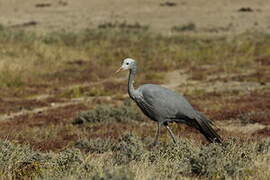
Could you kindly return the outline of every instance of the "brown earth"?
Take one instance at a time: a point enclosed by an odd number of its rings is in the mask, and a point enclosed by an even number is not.
[[[0,129],[0,137],[3,139],[15,140],[19,142],[29,144],[36,149],[44,151],[53,150],[59,150],[72,145],[81,138],[117,138],[124,132],[135,132],[143,138],[147,138],[152,137],[155,133],[156,124],[147,119],[146,122],[116,123],[100,123],[89,127],[73,126],[71,122],[76,116],[78,112],[88,110],[99,104],[116,104],[120,95],[106,96],[99,96],[77,98],[67,97],[60,97],[67,89],[71,89],[77,86],[72,85],[69,87],[65,87],[53,94],[41,95],[27,99],[13,98],[15,99],[2,101],[2,108],[5,113],[9,113],[1,116]],[[191,96],[187,95],[187,97],[191,102],[195,108],[205,113],[209,118],[214,119],[217,125],[217,131],[225,139],[236,137],[241,139],[250,140],[265,137],[269,137],[269,113],[267,110],[270,106],[270,101],[264,100],[269,98],[269,91],[259,89],[265,86],[258,86],[256,90],[246,93],[236,96],[233,94],[226,92],[213,91]],[[174,71],[166,75],[164,86],[172,89],[179,88],[184,92],[193,88],[187,85],[183,90],[182,85],[188,80],[189,74],[183,75],[184,72]],[[174,132],[179,136],[197,140],[202,143],[207,143],[204,137],[194,129],[182,124],[176,124],[172,126]],[[94,83],[95,87],[100,84],[105,90],[105,92],[114,89],[120,90],[122,95],[119,102],[121,105],[122,101],[121,98],[126,97],[126,79],[119,79],[114,81],[108,80]],[[194,81],[196,88],[204,87],[207,81]],[[161,140],[171,140],[164,128],[162,131]],[[90,91],[93,84],[89,83],[82,86],[86,92]],[[49,138],[42,137],[50,132],[55,135]],[[40,135],[30,135],[36,131],[40,131]],[[211,103],[211,109],[207,108],[207,103]],[[216,105],[219,109],[213,109]]]
[[[173,27],[183,27],[189,24],[194,24],[195,28],[185,31],[185,33],[227,34],[236,34],[247,31],[253,31],[253,30],[266,32],[270,32],[270,24],[269,20],[270,12],[270,4],[268,0],[222,0],[218,1],[212,0],[171,1],[171,4],[161,0],[141,0],[133,1],[115,0],[109,2],[105,0],[92,0],[94,1],[82,0],[73,1],[69,0],[29,0],[25,1],[17,0],[0,0],[0,24],[17,28],[21,28],[29,30],[33,30],[39,32],[61,30],[74,31],[89,28],[103,27],[106,23],[125,22],[129,25],[135,25],[136,22],[143,26],[149,26],[152,30],[166,34],[170,34]]]
[[[251,30],[256,30],[266,32],[270,32],[270,3],[266,0],[248,0],[244,2],[240,0],[219,1],[209,0],[175,1],[175,5],[170,5],[160,1],[151,0],[145,1],[125,1],[117,0],[109,3],[105,0],[94,1],[80,0],[76,1],[64,0],[59,1],[45,0],[30,0],[26,1],[12,0],[0,0],[0,24],[17,29],[23,29],[40,33],[59,30],[77,31],[87,28],[96,28],[107,23],[126,22],[129,26],[137,22],[141,25],[147,25],[154,31],[166,34],[177,33],[170,30],[175,26],[183,27],[190,23],[195,24],[196,28],[181,33],[218,35],[237,34]],[[108,79],[96,81],[100,78],[109,77],[111,72],[106,70],[106,67],[98,67],[94,64],[85,64],[85,60],[73,60],[69,66],[51,74],[47,77],[46,82],[27,84],[22,91],[11,91],[7,88],[0,93],[0,138],[13,140],[30,144],[35,148],[44,151],[62,149],[83,137],[118,138],[121,134],[118,129],[129,132],[134,131],[144,138],[154,137],[156,125],[150,121],[139,123],[117,123],[97,124],[90,127],[74,127],[71,122],[78,112],[90,109],[99,104],[121,104],[123,99],[127,97],[126,90],[126,79],[112,77]],[[220,69],[209,67],[203,67],[193,66],[186,70],[170,72],[166,74],[164,86],[182,93],[189,99],[194,106],[216,122],[219,132],[223,138],[238,137],[244,139],[258,139],[269,136],[270,115],[269,72],[269,59],[263,57],[256,60],[261,66],[253,72],[241,73],[223,76],[219,74],[210,76],[207,74],[216,74]],[[206,143],[204,138],[195,130],[184,125],[171,125],[178,136],[190,138]],[[92,70],[88,67],[99,69],[96,79],[89,79]],[[169,139],[165,129],[163,129],[161,139]],[[140,83],[144,83],[143,79]]]

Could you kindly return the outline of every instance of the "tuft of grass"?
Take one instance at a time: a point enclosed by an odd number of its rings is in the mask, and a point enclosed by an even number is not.
[[[112,95],[112,92],[109,90],[105,91],[103,87],[94,87],[90,89],[86,94],[88,96],[107,96]]]
[[[153,83],[153,82],[157,83],[161,83],[164,82],[165,77],[164,73],[156,72],[152,72],[154,73],[149,73],[145,75],[145,81],[149,83],[149,82]]]
[[[76,169],[79,165],[83,163],[83,156],[79,150],[77,149],[68,149],[61,152],[55,157],[53,157],[51,161],[52,161],[50,166],[52,166],[57,171],[63,172],[73,168]]]
[[[122,165],[130,163],[133,161],[141,161],[146,151],[142,142],[137,136],[130,134],[125,134],[119,141],[119,143],[114,146],[113,150],[115,153],[113,159],[114,160],[114,164],[118,165]]]
[[[149,26],[145,25],[142,25],[138,22],[133,23],[135,24],[130,24],[125,21],[121,22],[117,21],[113,22],[108,22],[98,25],[98,28],[101,29],[110,29],[117,28],[123,30],[129,31],[134,30],[132,31],[136,30],[140,30],[145,31],[149,29]]]
[[[236,177],[234,176],[240,177],[244,175],[251,176],[252,164],[251,157],[256,153],[252,150],[253,146],[241,145],[229,142],[223,146],[215,144],[211,144],[207,146],[202,147],[195,153],[190,156],[189,160],[191,173],[193,174],[206,176],[212,178],[217,178],[217,177],[221,178]]]
[[[105,139],[98,138],[94,139],[83,139],[75,143],[75,147],[80,149],[88,153],[97,153],[99,154],[107,152],[112,150],[114,146],[114,143],[112,139]]]
[[[72,98],[78,98],[84,96],[85,96],[85,89],[79,86],[77,87],[75,87],[67,90],[61,94],[61,97]]]
[[[23,177],[26,178],[26,177],[30,178],[30,177],[39,175],[41,171],[41,166],[45,161],[46,157],[43,157],[40,153],[36,152],[35,152],[28,146],[14,145],[14,144],[7,141],[0,141],[1,150],[0,151],[0,172],[3,172],[3,176],[9,174],[14,177],[19,179]]]
[[[15,71],[13,72],[12,68],[8,66],[5,66],[5,67],[1,73],[0,80],[0,87],[11,88],[17,88],[22,87],[25,83],[24,84],[23,79],[22,74],[23,74],[19,69],[16,73]]]
[[[92,96],[108,96],[112,94],[112,93],[109,89],[105,90],[103,86],[95,85],[97,86],[90,87],[86,87],[78,86],[70,88],[66,90],[60,94],[60,97],[71,98],[87,97]]]
[[[135,172],[134,174],[131,170],[124,167],[120,167],[115,169],[107,168],[109,169],[105,169],[100,173],[98,173],[95,175],[93,177],[94,180],[103,180],[107,179],[114,180],[134,180],[135,178]]]
[[[196,29],[196,25],[193,23],[189,23],[187,24],[175,26],[172,27],[172,31],[180,32],[187,31],[195,31]]]

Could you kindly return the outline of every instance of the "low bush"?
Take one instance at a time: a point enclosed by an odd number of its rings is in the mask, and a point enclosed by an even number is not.
[[[80,149],[87,153],[98,153],[98,154],[107,152],[113,149],[113,147],[115,143],[112,139],[104,139],[98,138],[96,139],[85,139],[78,141],[75,145],[75,147]]]
[[[98,173],[93,176],[92,179],[95,180],[126,180],[133,180],[135,177],[134,173],[129,169],[125,167],[118,167],[120,168],[112,169],[106,169],[101,172],[103,173]]]
[[[135,135],[129,134],[125,134],[116,142],[112,143],[108,140],[97,139],[80,142],[75,146],[86,151],[81,151],[75,148],[67,149],[60,152],[41,153],[33,150],[28,146],[15,144],[7,141],[0,141],[0,179],[6,179],[8,178],[15,179],[84,179],[88,178],[97,180],[104,179],[137,179],[142,176],[137,173],[139,169],[148,174],[147,176],[156,179],[183,179],[187,178],[228,179],[253,179],[258,176],[267,179],[270,175],[267,171],[270,154],[270,139],[254,143],[246,142],[240,142],[237,140],[229,140],[222,145],[218,144],[199,145],[186,139],[179,139],[178,144],[168,143],[162,143],[158,146],[154,148],[147,148],[142,140]],[[145,169],[140,169],[143,167],[148,167]]]
[[[196,25],[193,23],[190,23],[186,24],[177,26],[173,26],[172,29],[172,31],[182,32],[185,31],[195,31],[196,29]]]
[[[201,147],[197,153],[192,154],[189,158],[190,169],[193,174],[198,175],[202,175],[213,178],[217,178],[240,177],[244,175],[244,174],[249,175],[250,171],[252,167],[252,157],[254,156],[254,152],[251,146],[238,143],[233,143],[235,142],[231,141],[222,146],[218,144],[210,144],[206,146]]]
[[[114,164],[118,165],[127,164],[133,161],[140,161],[142,160],[144,155],[147,153],[142,142],[137,136],[130,134],[126,134],[120,139],[118,144],[113,148],[113,152],[115,153],[113,158],[114,160]]]
[[[74,119],[73,124],[93,123],[106,122],[123,122],[132,120],[137,121],[142,121],[143,117],[141,113],[140,113],[131,105],[130,101],[126,101],[123,106],[118,107],[114,107],[107,105],[101,105],[92,110],[83,112],[80,112],[76,118]]]
[[[244,143],[234,140],[229,140],[222,145],[213,143],[208,145],[198,146],[191,142],[186,140],[181,140],[176,144],[170,144],[162,146],[158,151],[153,153],[150,160],[155,163],[160,162],[164,163],[157,168],[167,172],[165,175],[166,177],[174,175],[169,172],[183,176],[199,176],[215,179],[240,178],[245,176],[248,177],[252,177],[254,174],[254,164],[258,156],[263,154],[261,153],[269,153],[269,141],[264,141],[260,143]]]
[[[41,166],[46,162],[47,158],[47,157],[39,153],[34,151],[28,146],[26,146],[16,145],[7,141],[0,141],[0,172],[3,172],[3,174],[8,174],[17,179],[19,179],[25,177],[31,177],[40,174],[41,170]]]

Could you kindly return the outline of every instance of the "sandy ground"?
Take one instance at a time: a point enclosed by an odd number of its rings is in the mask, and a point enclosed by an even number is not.
[[[0,24],[7,26],[11,26],[16,28],[21,27],[28,30],[33,30],[39,32],[53,31],[61,29],[72,31],[88,28],[95,28],[104,23],[117,21],[121,22],[125,21],[131,24],[137,22],[143,25],[148,25],[152,30],[166,34],[170,34],[173,26],[182,26],[191,23],[196,25],[195,31],[187,33],[236,34],[247,31],[257,31],[270,32],[270,0],[206,0],[174,0],[170,1],[152,0],[138,0],[134,1],[120,0],[109,1],[105,0],[78,0],[74,1],[70,0],[29,0],[25,1],[19,0],[0,0]]]

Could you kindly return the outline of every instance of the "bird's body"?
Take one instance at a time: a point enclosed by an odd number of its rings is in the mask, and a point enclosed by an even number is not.
[[[183,116],[191,116],[192,113],[195,113],[192,107],[185,98],[168,89],[158,85],[150,84],[146,84],[139,87],[138,90],[140,96],[136,98],[135,97],[135,101],[141,109],[144,109],[144,105],[148,106],[147,107],[146,110],[150,109],[153,113],[150,112],[151,115],[148,117],[152,119],[159,122],[162,121],[166,122],[167,121],[172,121],[178,118],[182,115]]]
[[[130,70],[128,85],[128,91],[130,96],[136,103],[145,115],[154,121],[158,122],[158,127],[155,140],[155,144],[157,142],[159,134],[159,129],[160,125],[164,125],[168,130],[175,143],[176,142],[174,135],[167,124],[171,122],[183,123],[195,128],[201,132],[210,142],[216,142],[220,143],[222,141],[220,137],[214,130],[211,126],[213,123],[202,114],[194,109],[188,101],[182,96],[166,88],[159,85],[149,84],[142,85],[138,89],[134,89],[133,84],[136,72],[136,62],[132,59],[128,58],[125,59],[121,68]]]

